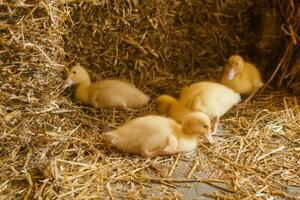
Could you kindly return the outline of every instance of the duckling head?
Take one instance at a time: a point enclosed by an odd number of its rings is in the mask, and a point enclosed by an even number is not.
[[[161,95],[156,98],[156,103],[158,108],[158,112],[161,114],[168,114],[173,104],[174,104],[178,101],[175,98],[169,95]]]
[[[225,68],[225,72],[227,76],[228,80],[230,80],[234,79],[234,77],[242,72],[244,68],[244,62],[243,58],[239,55],[233,55],[229,58],[227,67]]]
[[[65,84],[63,86],[64,89],[71,86],[71,85],[78,84],[89,84],[91,83],[90,78],[88,73],[83,67],[79,65],[75,65],[70,69],[68,77],[65,82]]]
[[[184,116],[182,123],[182,132],[187,136],[199,136],[203,138],[209,142],[210,143],[212,143],[212,127],[210,118],[204,113],[200,112],[192,112],[194,113],[190,113]]]

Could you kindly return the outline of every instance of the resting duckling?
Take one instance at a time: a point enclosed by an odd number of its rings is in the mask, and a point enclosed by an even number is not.
[[[184,88],[181,92],[179,100],[178,100],[171,96],[167,95],[162,95],[157,97],[156,101],[158,108],[158,113],[165,114],[180,122],[186,114],[193,112],[202,112],[208,115],[211,119],[215,118],[213,129],[214,133],[216,131],[220,117],[225,114],[228,110],[240,101],[240,95],[229,88],[221,84],[213,82],[199,82]]]
[[[69,75],[64,86],[63,87],[64,89],[74,84],[78,85],[77,86],[75,94],[75,99],[81,103],[90,105],[97,108],[100,107],[114,107],[122,109],[133,108],[131,109],[139,108],[144,105],[147,104],[150,99],[149,97],[140,91],[133,85],[127,82],[118,80],[105,80],[97,82],[91,83],[90,77],[86,70],[82,67],[80,65],[76,65],[70,69]]]
[[[184,152],[189,152],[195,150],[198,145],[198,140],[200,136],[212,143],[211,132],[211,123],[209,118],[206,114],[198,112],[188,114],[184,117],[181,125],[172,119],[165,117],[153,115],[146,116],[137,118],[125,124],[113,131],[104,133],[107,143],[124,152],[132,153],[141,155],[145,157],[150,157],[168,155]]]
[[[221,83],[229,87],[235,91],[241,94],[244,94],[249,95],[240,106],[242,107],[246,105],[247,103],[263,85],[264,84],[262,80],[261,75],[258,69],[252,64],[248,62],[244,61],[244,59],[239,55],[232,55],[229,59],[228,63],[225,67],[223,73],[221,81]]]
[[[164,94],[159,96],[156,99],[156,101],[158,113],[163,114],[172,118],[178,122],[181,122],[183,117],[187,114],[193,112],[191,108],[187,107],[187,105],[185,105],[183,101],[178,100],[174,97],[170,95]]]

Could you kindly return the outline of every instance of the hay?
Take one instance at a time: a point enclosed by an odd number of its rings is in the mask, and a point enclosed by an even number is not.
[[[260,17],[262,10],[254,8],[267,7],[266,1],[205,1],[174,1],[170,3],[163,1],[126,1],[103,1],[87,2],[67,1],[63,3],[56,1],[0,1],[1,20],[0,25],[1,39],[0,62],[1,66],[0,81],[0,131],[0,199],[86,199],[119,198],[132,199],[151,198],[182,199],[187,193],[188,188],[203,184],[209,185],[216,192],[205,192],[207,197],[226,199],[239,199],[295,198],[300,193],[292,192],[293,187],[300,191],[299,152],[300,113],[299,98],[280,91],[271,90],[258,95],[254,103],[245,110],[232,109],[221,121],[222,125],[216,144],[210,147],[202,143],[196,152],[165,157],[146,159],[121,153],[106,147],[101,134],[135,117],[157,112],[153,103],[138,111],[124,112],[106,109],[97,110],[76,104],[70,96],[71,90],[61,92],[60,87],[65,77],[68,67],[78,62],[89,69],[93,80],[114,77],[129,80],[153,97],[164,92],[175,94],[182,86],[198,80],[218,78],[223,64],[229,55],[236,52],[253,57],[253,41],[260,39],[258,27],[252,20]],[[295,35],[298,29],[297,21],[293,21],[291,16]],[[287,66],[286,74],[291,67],[281,64],[278,69],[283,70],[282,66]],[[282,52],[287,58],[294,47],[287,53]],[[291,58],[283,63],[294,63]],[[292,9],[298,8],[296,3]],[[295,80],[292,84],[299,84]]]
[[[300,1],[277,1],[277,8],[278,6],[277,12],[283,20],[280,26],[281,32],[281,38],[285,39],[281,42],[284,43],[283,48],[284,50],[277,54],[280,59],[276,67],[274,68],[273,73],[268,82],[269,84],[273,80],[276,75],[277,85],[282,88],[284,87],[291,90],[294,94],[299,95],[300,93],[300,78],[299,80],[300,74],[300,62],[299,57],[300,53],[299,49],[300,45],[300,35],[299,37],[300,29]],[[279,25],[276,26],[279,27]]]

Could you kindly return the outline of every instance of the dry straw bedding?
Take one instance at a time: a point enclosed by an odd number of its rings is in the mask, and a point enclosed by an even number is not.
[[[182,86],[198,80],[217,79],[221,72],[221,67],[229,55],[237,51],[255,59],[253,41],[258,41],[254,19],[259,18],[259,10],[254,8],[266,6],[266,1],[198,1],[99,1],[91,2],[69,1],[9,1],[1,0],[0,5],[0,30],[1,36],[0,63],[1,67],[0,82],[0,199],[95,199],[110,198],[139,199],[143,198],[164,199],[186,198],[188,188],[203,183],[214,188],[215,192],[205,192],[205,196],[217,199],[270,199],[274,198],[291,199],[299,199],[300,181],[300,122],[299,97],[267,87],[244,111],[235,108],[222,118],[218,137],[215,144],[211,146],[201,142],[197,152],[147,159],[121,153],[107,147],[104,143],[101,133],[112,129],[132,118],[156,112],[154,102],[137,111],[124,112],[108,109],[95,109],[76,104],[71,97],[71,90],[61,92],[60,87],[66,75],[67,68],[75,63],[80,63],[88,68],[94,81],[106,78],[119,78],[131,81],[153,98],[160,93],[166,92],[176,95]],[[288,45],[283,49],[289,52],[282,55],[283,63],[289,63],[293,56],[284,56],[296,51],[286,38]],[[204,171],[208,176],[203,178]],[[298,27],[297,23],[291,27]]]

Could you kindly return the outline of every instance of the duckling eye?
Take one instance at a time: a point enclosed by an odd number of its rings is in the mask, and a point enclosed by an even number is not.
[[[76,71],[73,71],[73,74],[76,74]]]
[[[204,125],[204,128],[207,129],[209,127],[206,125]]]

